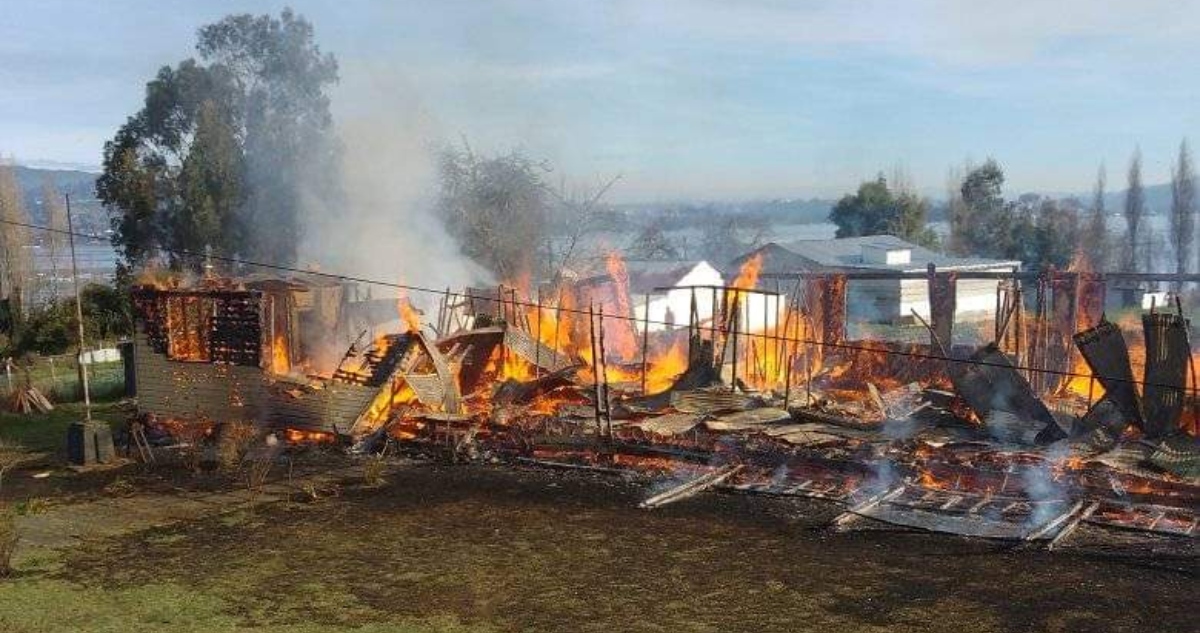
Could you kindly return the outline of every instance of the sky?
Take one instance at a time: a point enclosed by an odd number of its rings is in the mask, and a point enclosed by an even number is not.
[[[942,192],[950,168],[994,156],[1007,171],[1009,192],[1085,192],[1091,188],[1098,166],[1106,165],[1111,189],[1121,189],[1130,155],[1140,145],[1148,184],[1167,181],[1181,138],[1200,139],[1200,0],[954,0],[798,1],[764,0],[470,1],[344,0],[336,1],[6,0],[0,15],[0,154],[29,164],[96,166],[105,140],[140,106],[145,82],[160,68],[194,55],[195,30],[231,12],[274,13],[289,5],[314,23],[318,44],[339,59],[342,80],[332,95],[335,118],[344,125],[367,112],[394,111],[396,130],[421,136],[421,142],[467,142],[478,151],[501,152],[516,148],[550,163],[563,183],[586,190],[619,175],[610,200],[646,201],[838,196],[875,174],[902,166],[921,191]]]

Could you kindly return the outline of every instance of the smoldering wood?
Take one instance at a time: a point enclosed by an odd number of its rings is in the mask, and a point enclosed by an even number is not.
[[[1119,326],[1103,319],[1096,326],[1075,334],[1074,341],[1092,374],[1104,389],[1106,398],[1116,405],[1126,421],[1136,423],[1140,428],[1143,424],[1140,399],[1136,389],[1127,345]]]
[[[1078,273],[1077,292],[1077,316],[1076,320],[1077,328],[1089,328],[1099,324],[1104,318],[1107,293],[1107,281],[1104,275],[1097,273]]]
[[[395,372],[402,359],[410,353],[410,348],[416,339],[408,334],[393,334],[382,337],[364,349],[348,356],[348,358],[358,358],[361,364],[356,368],[347,368],[344,361],[333,373],[333,381],[378,388],[384,385]]]
[[[1144,421],[1143,430],[1148,439],[1158,439],[1174,431],[1178,426],[1184,402],[1184,391],[1191,352],[1187,337],[1188,320],[1176,314],[1160,312],[1142,316],[1146,353],[1143,400]]]
[[[657,508],[692,497],[708,489],[720,484],[742,470],[743,465],[728,465],[712,471],[701,474],[694,478],[648,498],[639,504],[639,508],[648,509]]]
[[[476,388],[483,378],[488,362],[497,346],[502,345],[506,337],[506,329],[501,326],[488,326],[460,332],[436,341],[437,346],[456,368],[461,392],[469,392]]]
[[[749,396],[719,388],[711,388],[687,391],[679,390],[669,392],[669,404],[680,412],[711,414],[746,410],[754,406],[755,400]]]
[[[1072,435],[1079,436],[1085,431],[1102,433],[1101,436],[1094,437],[1093,441],[1104,444],[1109,444],[1122,433],[1131,420],[1123,405],[1117,403],[1106,393],[1104,397],[1091,404],[1079,421],[1080,432],[1072,431]]]
[[[1172,536],[1191,537],[1196,535],[1200,526],[1200,517],[1192,510],[1152,504],[1131,504],[1126,502],[1106,499],[1099,502],[1097,506],[1084,520],[1089,523],[1110,527],[1135,531],[1155,532]]]
[[[604,319],[605,313],[602,305],[597,312],[598,353],[597,358],[599,370],[599,377],[601,381],[601,388],[598,393],[600,399],[597,404],[600,408],[603,424],[601,428],[603,437],[610,442],[612,438],[612,416],[610,387],[607,374],[607,358],[605,340]]]
[[[965,362],[953,361],[949,363],[948,373],[957,393],[987,426],[990,432],[1005,440],[1026,442],[1032,439],[1040,444],[1046,444],[1066,437],[1046,405],[1035,396],[1029,384],[1013,366],[1007,356],[992,343],[977,349]]]
[[[592,357],[591,370],[593,377],[593,406],[597,437],[601,436],[603,431],[601,401],[602,395],[600,381],[600,370],[599,366],[594,306],[589,303],[588,316],[589,322],[591,353]]]
[[[823,278],[820,284],[820,295],[822,306],[821,316],[822,320],[822,341],[827,344],[842,344],[846,338],[847,278],[845,274],[835,274]]]
[[[499,384],[493,392],[492,401],[497,404],[527,404],[542,395],[559,388],[575,385],[576,381],[577,368],[570,367],[552,373],[543,375],[529,381],[519,381],[510,378]]]
[[[968,536],[1019,541],[1048,538],[1079,509],[1068,499],[1033,500],[1029,498],[981,494],[958,490],[929,489],[909,484],[899,491],[891,491],[883,498],[868,507],[856,510],[853,514],[889,523],[923,530],[953,533]]]
[[[617,453],[704,464],[713,462],[715,446],[736,448],[739,460],[746,459],[751,476],[740,476],[735,484],[713,484],[727,489],[766,494],[794,494],[837,500],[848,505],[859,498],[850,495],[864,479],[862,475],[840,479],[814,477],[806,471],[792,471],[780,476],[772,469],[794,458],[799,462],[818,456],[859,464],[864,455],[881,447],[878,422],[868,422],[853,416],[837,419],[837,411],[860,411],[853,407],[842,410],[836,402],[827,409],[800,409],[790,412],[766,408],[778,404],[771,394],[758,395],[730,394],[728,390],[665,392],[665,398],[650,411],[634,409],[635,399],[614,399],[617,421],[609,418],[601,434],[609,439],[599,447],[594,436],[582,430],[590,426],[593,412],[589,405],[582,420],[577,415],[583,405],[567,404],[550,414],[520,408],[548,389],[566,387],[575,395],[587,388],[568,378],[552,383],[545,374],[532,384],[511,382],[480,387],[496,387],[492,401],[499,407],[484,421],[461,414],[418,411],[409,404],[392,413],[400,418],[429,421],[431,427],[453,427],[457,432],[468,429],[474,442],[482,446],[485,436],[517,438],[497,440],[495,453],[528,463],[592,468],[569,462],[576,457],[543,458],[559,449],[578,453],[582,462]],[[880,510],[882,520],[899,517],[899,524],[911,523],[914,527],[984,536],[1048,539],[1078,522],[1080,516],[1065,512],[1091,496],[1074,497],[1062,502],[1075,505],[1060,506],[1057,499],[1043,505],[1021,498],[994,499],[989,495],[975,495],[969,490],[960,490],[958,479],[937,477],[955,488],[947,491],[917,490]],[[294,400],[292,410],[279,408],[279,424],[296,427],[290,423],[295,411],[319,411],[328,418],[330,407],[341,407],[328,392],[330,386],[372,396],[374,392],[360,384],[326,383],[323,389],[317,380],[294,384],[275,376],[271,383],[274,387],[258,410],[247,407],[244,412],[261,411],[279,397]],[[523,322],[517,313],[512,324],[435,343],[456,375],[477,359],[487,360],[497,345],[505,345],[505,354],[510,351],[504,336],[506,330],[524,332],[514,324]],[[1188,518],[1172,511],[1147,512],[1135,518],[1117,518],[1136,529],[1166,525],[1173,529]],[[908,411],[914,392],[910,385],[901,390],[881,393],[882,409],[897,417]],[[707,361],[700,357],[698,365],[712,372],[712,341],[703,341],[698,322],[694,342],[689,336],[689,347],[694,351],[707,344]],[[1100,483],[1092,482],[1084,495],[1108,494],[1105,489],[1108,472],[1097,468],[1094,476]],[[980,517],[990,519],[989,511],[1004,516],[997,529],[971,530]],[[436,367],[422,365],[420,379],[442,380]],[[1028,523],[1034,509],[1044,509],[1051,522]],[[603,375],[603,347],[593,355],[597,379]],[[442,441],[450,432],[441,430],[413,441]],[[795,357],[783,341],[777,341],[790,369]],[[587,404],[599,407],[608,397],[607,383],[594,401]],[[686,486],[667,498],[674,501],[699,486]],[[673,402],[696,413],[674,413],[666,406]],[[378,440],[386,436],[386,427],[379,426],[371,436]],[[238,400],[255,398],[251,390],[234,394]],[[541,366],[539,349],[531,347],[535,365]],[[631,473],[625,468],[595,469],[616,473]],[[902,407],[888,402],[894,393]],[[1020,521],[1025,532],[1010,530]],[[908,450],[891,443],[886,450]],[[651,471],[663,468],[661,462],[654,462]],[[785,318],[783,335],[790,336]],[[986,452],[996,453],[994,443]],[[410,367],[402,360],[397,367]],[[999,489],[1004,494],[1008,480]],[[745,367],[758,366],[750,360]],[[1000,418],[1017,418],[1001,413]],[[1071,486],[1080,477],[1071,477]],[[696,350],[694,357],[706,355]],[[719,414],[724,410],[736,413]],[[1025,457],[1037,455],[1031,451]]]
[[[826,341],[826,337],[823,331],[825,308],[825,304],[822,298],[823,288],[822,281],[823,277],[810,277],[805,279],[802,313],[806,320],[806,329],[810,331],[808,338],[814,344]]]
[[[402,375],[419,395],[424,391],[423,401],[428,405],[439,406],[444,413],[459,413],[462,409],[462,398],[456,374],[451,370],[449,362],[437,346],[431,342],[420,332],[409,333],[408,339],[413,342],[404,359],[403,364],[396,373]],[[431,375],[421,367],[426,359],[435,371]],[[427,383],[424,389],[419,389],[418,384],[422,379]],[[389,380],[394,380],[394,374],[389,376]]]

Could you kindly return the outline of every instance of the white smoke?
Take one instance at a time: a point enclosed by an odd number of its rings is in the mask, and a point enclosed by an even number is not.
[[[488,273],[463,255],[434,212],[438,188],[436,149],[443,142],[434,118],[424,111],[412,88],[385,67],[344,69],[342,83],[332,98],[335,112],[335,125],[342,149],[339,179],[345,206],[327,209],[314,204],[304,210],[304,229],[298,255],[302,266],[314,266],[321,271],[432,288],[461,290],[462,286],[490,282]],[[409,292],[411,301],[428,311],[437,304],[438,296]],[[372,289],[373,296],[394,296],[396,291],[378,287]]]

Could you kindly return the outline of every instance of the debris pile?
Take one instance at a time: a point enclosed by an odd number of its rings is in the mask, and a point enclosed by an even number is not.
[[[394,449],[460,461],[489,461],[636,474],[659,482],[641,507],[659,508],[711,490],[820,499],[845,506],[835,525],[846,530],[869,520],[978,537],[1059,543],[1085,523],[1176,537],[1196,537],[1200,489],[1189,377],[1192,354],[1182,314],[1150,313],[1143,318],[1141,340],[1127,341],[1122,328],[1096,313],[1086,279],[1067,286],[1074,305],[1042,299],[1033,318],[1022,316],[1023,301],[1005,296],[994,342],[971,348],[950,345],[951,327],[938,313],[953,315],[953,277],[930,275],[938,294],[930,345],[847,339],[844,274],[809,279],[789,295],[759,289],[752,259],[730,285],[681,288],[689,306],[687,321],[652,332],[644,311],[639,319],[620,265],[608,261],[609,283],[557,287],[535,295],[556,298],[546,303],[511,287],[446,296],[430,325],[402,299],[399,311],[403,331],[369,339],[363,334],[326,370],[296,371],[306,361],[294,343],[277,343],[263,306],[288,304],[245,289],[258,312],[260,353],[217,362],[210,351],[208,366],[254,366],[256,379],[242,378],[243,419],[269,420],[296,441],[338,441],[358,453]],[[169,297],[165,329],[160,304],[140,312],[141,353],[169,353],[175,336],[193,336],[213,350],[220,336],[199,334],[172,319]],[[277,345],[288,346],[286,373],[272,359]],[[194,360],[189,350],[178,361]]]

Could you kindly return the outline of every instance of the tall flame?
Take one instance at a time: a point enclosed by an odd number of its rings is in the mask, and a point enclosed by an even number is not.
[[[742,290],[751,290],[756,288],[759,276],[763,266],[763,254],[760,252],[755,254],[745,261],[740,268],[738,275],[731,284],[732,287]]]
[[[287,374],[290,370],[290,358],[285,337],[281,334],[277,334],[274,339],[271,346],[271,368],[273,373],[282,375]]]
[[[414,333],[419,331],[421,326],[420,315],[413,306],[405,290],[401,289],[397,301],[398,312],[405,326],[407,332]]]
[[[677,377],[686,371],[688,366],[687,351],[682,340],[678,339],[669,348],[652,353],[647,364],[646,393],[651,394],[659,393],[671,387]]]
[[[614,289],[616,318],[612,321],[605,321],[605,334],[609,336],[605,347],[610,347],[621,360],[628,362],[634,360],[638,353],[637,338],[632,319],[633,314],[629,294],[629,278],[625,262],[616,251],[610,251],[606,258],[606,268],[613,282]]]

